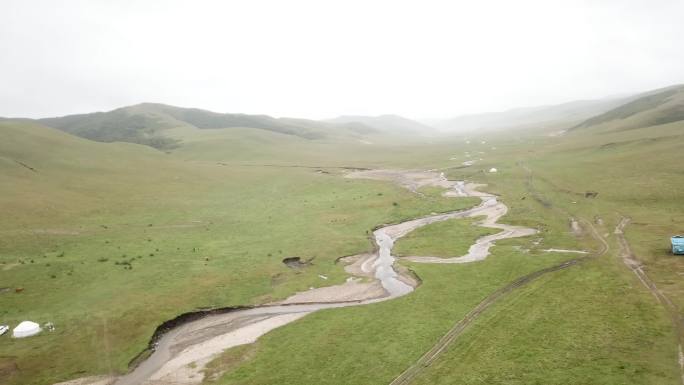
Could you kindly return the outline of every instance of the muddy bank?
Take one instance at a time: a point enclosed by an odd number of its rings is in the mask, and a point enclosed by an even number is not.
[[[370,304],[388,300],[408,294],[418,285],[419,280],[405,268],[395,265],[395,258],[391,253],[395,241],[413,230],[429,224],[450,219],[474,216],[486,216],[480,225],[502,229],[500,233],[478,239],[466,256],[444,260],[431,257],[410,257],[412,261],[434,263],[461,263],[484,259],[495,240],[533,234],[535,230],[495,223],[506,212],[508,207],[497,201],[495,196],[477,191],[477,185],[447,180],[444,175],[434,172],[379,170],[349,172],[346,177],[392,181],[416,193],[423,186],[443,187],[446,191],[444,195],[450,197],[474,196],[482,198],[481,204],[470,209],[432,215],[378,228],[373,231],[374,252],[343,258],[339,261],[346,263],[345,269],[351,276],[344,284],[314,289],[298,293],[278,303],[254,307],[234,307],[186,313],[162,324],[155,332],[150,345],[153,352],[130,373],[117,379],[115,385],[166,384],[199,384],[203,378],[202,370],[209,361],[228,348],[254,342],[261,336],[274,329],[292,322],[318,310]]]
[[[242,310],[250,309],[252,307],[242,306],[237,306],[233,307],[228,307],[200,310],[184,313],[170,320],[165,321],[156,328],[150,340],[147,350],[142,352],[132,360],[129,364],[130,367],[137,367],[149,353],[154,351],[160,338],[172,329],[177,328],[185,324],[213,315],[225,314]]]
[[[299,257],[287,257],[282,260],[282,263],[291,268],[296,269],[303,268],[311,265],[312,263],[313,257],[309,259],[305,260],[303,260]]]

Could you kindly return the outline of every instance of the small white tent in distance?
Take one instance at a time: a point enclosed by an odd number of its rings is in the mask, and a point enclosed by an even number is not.
[[[488,171],[491,173],[495,173],[499,171],[495,168],[492,168]]]
[[[18,326],[13,329],[13,338],[22,338],[32,336],[37,334],[41,332],[40,325],[34,322],[30,321],[22,321]]]

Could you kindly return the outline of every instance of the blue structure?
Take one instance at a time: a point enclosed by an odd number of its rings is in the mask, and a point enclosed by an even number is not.
[[[684,255],[684,236],[678,235],[676,236],[671,237],[672,249],[673,254],[679,254]]]

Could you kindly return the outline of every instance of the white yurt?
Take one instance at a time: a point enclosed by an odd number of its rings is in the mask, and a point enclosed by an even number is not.
[[[32,336],[37,334],[41,332],[40,325],[34,322],[30,321],[22,321],[18,326],[13,329],[13,338],[22,338]]]
[[[491,173],[495,173],[499,171],[495,168],[490,168],[489,172]]]

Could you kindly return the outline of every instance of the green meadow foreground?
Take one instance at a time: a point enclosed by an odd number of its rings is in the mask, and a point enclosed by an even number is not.
[[[486,184],[482,191],[498,194],[509,210],[500,222],[536,228],[537,235],[497,242],[487,260],[467,264],[435,265],[399,261],[420,277],[421,285],[408,296],[372,305],[319,311],[266,334],[255,343],[228,349],[208,365],[204,382],[222,384],[388,384],[406,370],[487,296],[526,274],[579,257],[577,265],[546,275],[507,294],[480,315],[430,366],[421,369],[412,382],[420,384],[680,384],[678,357],[681,334],[678,317],[684,302],[684,260],[669,253],[669,235],[684,233],[684,180],[680,149],[684,147],[684,123],[671,105],[682,100],[680,91],[642,101],[638,99],[587,121],[455,137],[410,139],[377,132],[358,137],[358,128],[339,136],[319,137],[314,127],[292,133],[290,124],[268,129],[192,128],[166,118],[175,128],[156,132],[154,140],[122,137],[131,143],[102,143],[80,138],[44,125],[51,122],[0,121],[0,288],[0,324],[15,325],[24,319],[54,323],[57,330],[26,339],[0,338],[0,384],[51,384],[81,377],[123,374],[147,346],[157,325],[192,310],[269,303],[306,289],[342,283],[348,276],[338,258],[371,251],[370,232],[380,225],[474,206],[476,198],[442,198],[440,189],[424,189],[418,194],[390,182],[344,178],[352,168],[440,170],[451,180],[466,180]],[[478,218],[450,220],[425,226],[395,243],[395,255],[452,257],[464,254],[472,242],[493,230],[474,226]],[[631,218],[624,235],[656,288],[674,304],[663,307],[623,262],[615,230],[624,217]],[[308,266],[294,270],[281,262],[285,257],[313,258]],[[547,249],[580,250],[588,253],[551,252]],[[188,118],[173,109],[174,119]],[[159,113],[145,106],[144,114]],[[561,136],[555,132],[573,126]]]

